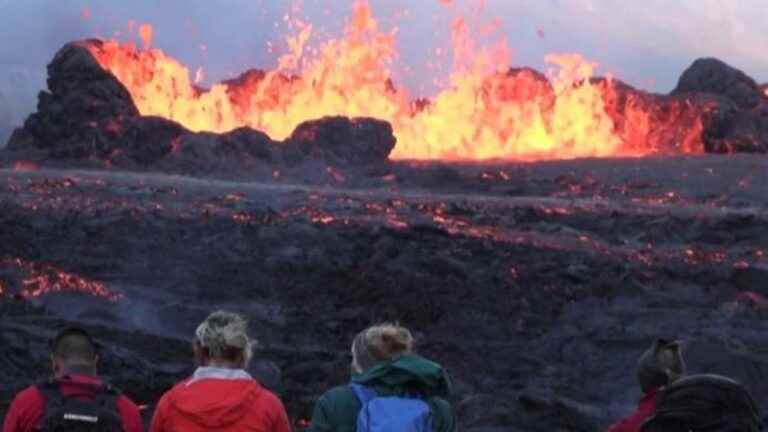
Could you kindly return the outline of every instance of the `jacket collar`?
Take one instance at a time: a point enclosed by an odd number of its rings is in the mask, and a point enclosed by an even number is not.
[[[234,369],[218,367],[204,366],[196,369],[191,379],[185,385],[190,385],[195,382],[205,379],[234,380],[253,380],[252,376],[246,371],[242,369]]]

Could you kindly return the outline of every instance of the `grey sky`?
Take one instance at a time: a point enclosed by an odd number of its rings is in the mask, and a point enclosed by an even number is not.
[[[542,68],[544,55],[550,52],[579,52],[600,64],[599,73],[610,73],[637,86],[657,91],[667,91],[673,87],[679,74],[698,56],[716,56],[743,70],[760,81],[768,81],[768,10],[763,0],[487,0],[479,21],[499,17],[513,54],[513,64]],[[188,64],[192,70],[201,65],[206,71],[207,81],[223,79],[249,68],[274,66],[275,56],[267,52],[266,41],[280,41],[286,28],[274,26],[296,1],[274,0],[0,0],[0,96],[0,106],[0,121],[20,122],[34,107],[36,93],[44,84],[45,65],[60,46],[70,40],[92,36],[110,36],[116,31],[125,30],[129,20],[154,24],[155,45]],[[398,26],[399,63],[412,66],[410,74],[397,69],[399,79],[415,92],[428,95],[434,91],[426,64],[435,48],[448,46],[451,20],[457,9],[465,9],[478,0],[453,0],[453,7],[445,7],[437,0],[369,0],[384,29]],[[300,14],[329,35],[338,35],[351,8],[351,0],[303,0]],[[87,7],[91,17],[85,21],[81,15]]]

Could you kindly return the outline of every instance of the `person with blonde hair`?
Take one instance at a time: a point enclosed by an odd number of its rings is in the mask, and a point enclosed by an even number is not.
[[[450,381],[446,372],[440,365],[416,354],[413,350],[414,338],[408,329],[396,324],[386,323],[372,326],[360,332],[352,341],[351,383],[333,388],[321,396],[316,403],[309,431],[316,432],[374,431],[379,432],[395,431],[402,432],[454,432],[457,428],[455,414],[446,399],[450,392]]]
[[[241,431],[280,432],[290,432],[291,426],[282,402],[272,393],[262,387],[245,369],[250,360],[255,343],[247,334],[247,321],[239,314],[223,311],[211,313],[197,328],[193,344],[194,356],[199,366],[191,377],[176,385],[160,399],[149,431],[156,432]]]

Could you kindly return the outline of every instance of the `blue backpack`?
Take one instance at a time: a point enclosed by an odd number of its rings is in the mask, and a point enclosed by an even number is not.
[[[379,396],[374,389],[355,383],[349,385],[363,406],[358,415],[356,432],[433,432],[433,426],[432,412],[429,404],[420,398],[414,397],[388,396]]]

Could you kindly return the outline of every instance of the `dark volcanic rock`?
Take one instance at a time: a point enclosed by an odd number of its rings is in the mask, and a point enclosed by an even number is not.
[[[713,58],[697,59],[682,75],[677,86],[671,93],[673,98],[681,98],[687,102],[700,100],[703,95],[713,95],[705,108],[706,118],[702,123],[703,127],[702,135],[705,151],[716,153],[749,152],[768,152],[768,98],[761,87],[751,78],[741,71],[732,67],[721,61]]]
[[[754,291],[764,296],[768,296],[768,264],[760,263],[734,269],[732,280],[735,286],[741,290],[746,291]]]
[[[735,155],[729,158],[716,157],[562,161],[542,163],[450,165],[451,173],[427,188],[413,177],[438,172],[424,168],[400,170],[397,189],[362,189],[201,180],[189,177],[102,171],[65,171],[5,172],[0,181],[0,285],[9,295],[0,296],[0,417],[15,392],[47,372],[45,339],[68,322],[92,327],[106,346],[104,372],[137,401],[152,405],[172,383],[185,377],[192,365],[188,342],[196,323],[214,308],[234,309],[247,315],[260,345],[251,371],[278,391],[294,421],[310,417],[313,403],[324,390],[348,380],[350,340],[358,330],[375,321],[396,320],[415,330],[418,351],[445,364],[455,382],[453,398],[463,431],[596,431],[634,410],[640,393],[633,374],[637,358],[657,336],[685,338],[690,371],[726,374],[744,382],[763,406],[768,397],[768,362],[766,358],[768,301],[760,294],[764,273],[742,274],[740,270],[765,267],[768,157]],[[89,285],[90,280],[124,296],[115,303],[70,289]],[[22,301],[19,293],[42,282],[69,289]],[[216,152],[214,137],[195,133],[180,140],[200,141],[188,147]],[[478,171],[509,172],[505,178],[479,180]],[[44,275],[29,274],[34,269],[48,269]]]
[[[707,93],[725,97],[733,102],[741,109],[751,109],[757,107],[764,97],[758,84],[743,72],[728,65],[720,60],[713,58],[703,58],[695,61],[683,74],[680,78],[676,88],[672,91],[672,95],[680,95],[688,93]]]
[[[215,151],[216,155],[222,157],[242,157],[242,155],[249,155],[254,158],[268,162],[274,161],[275,156],[273,155],[279,151],[274,145],[271,139],[265,133],[248,128],[239,128],[221,136],[217,143]]]
[[[30,115],[22,128],[15,131],[8,144],[8,150],[19,151],[35,148],[47,150],[51,158],[58,159],[107,161],[114,164],[123,165],[128,162],[144,165],[151,164],[169,153],[173,142],[184,130],[180,125],[165,119],[140,117],[128,91],[112,74],[102,69],[89,50],[86,44],[101,44],[100,40],[69,43],[58,52],[48,67],[48,91],[40,92],[37,112]]]
[[[116,139],[116,152],[124,152],[132,160],[143,165],[149,165],[161,159],[170,153],[180,138],[187,131],[181,125],[167,119],[156,117],[135,117],[126,122],[122,130],[118,132]]]
[[[735,152],[756,153],[763,153],[768,152],[768,106],[752,110],[738,110],[729,108],[726,104],[720,104],[719,109],[712,128],[705,130],[705,150],[714,153],[731,153]]]
[[[322,119],[301,123],[285,143],[285,152],[288,160],[297,161],[307,158],[322,160],[334,165],[347,163],[356,164],[370,164],[379,162],[386,159],[394,147],[396,141],[390,124],[380,120],[367,118],[349,119],[345,117],[327,117]]]
[[[115,136],[109,129],[128,119],[137,117],[138,113],[126,88],[110,74],[101,68],[86,47],[85,43],[100,43],[96,41],[69,43],[58,52],[48,67],[48,91],[43,91],[39,94],[38,111],[28,117],[23,127],[14,132],[8,143],[8,150],[21,150],[31,147],[51,150],[53,157],[70,157],[74,158],[103,157],[115,149],[109,135]]]

